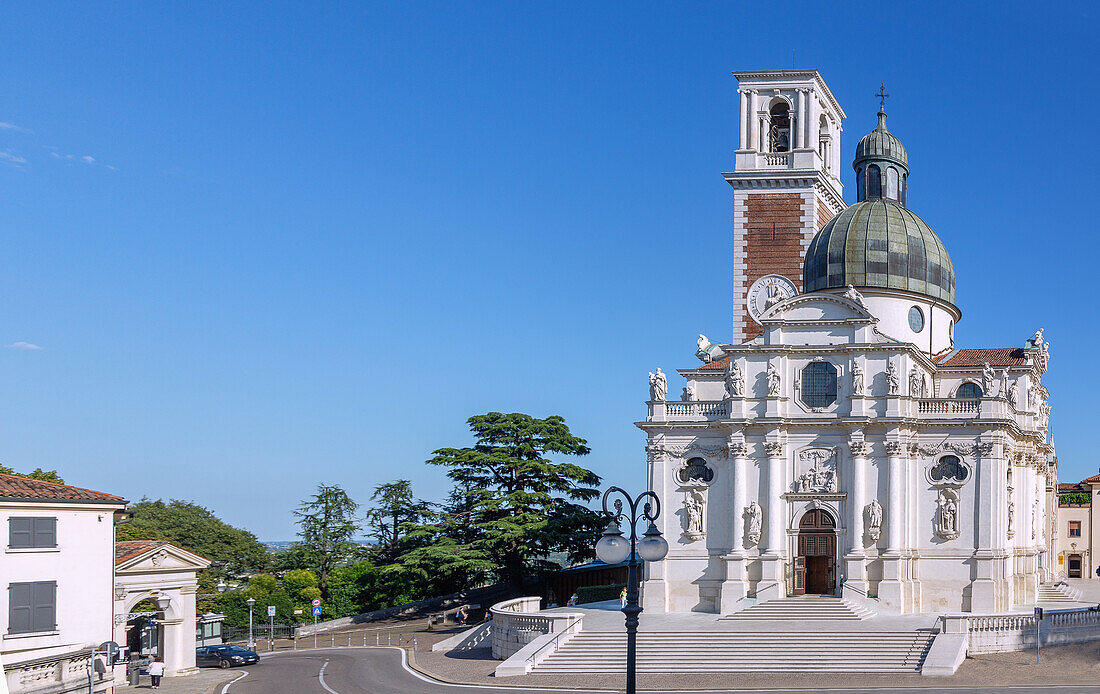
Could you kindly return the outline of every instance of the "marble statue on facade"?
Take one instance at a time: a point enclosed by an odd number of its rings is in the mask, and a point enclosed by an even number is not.
[[[705,363],[709,363],[725,356],[726,352],[718,345],[711,343],[705,335],[699,334],[697,342],[697,348],[696,356]]]
[[[649,372],[650,396],[650,401],[665,401],[668,389],[666,376],[658,366],[655,373]]]
[[[923,396],[923,379],[920,370],[915,366],[911,368],[909,376],[910,397],[918,398]]]
[[[885,374],[886,376],[888,395],[898,395],[900,384],[897,370],[893,362],[889,360]]]
[[[766,376],[767,380],[768,394],[770,396],[779,396],[781,387],[781,376],[774,364],[769,363]]]
[[[685,500],[685,524],[686,528],[685,535],[691,539],[698,539],[704,536],[703,510],[704,504],[702,497],[697,494],[691,494]]]
[[[1007,524],[1007,534],[1009,538],[1014,537],[1015,515],[1015,503],[1010,499],[1008,503]]]
[[[731,359],[729,372],[727,376],[727,392],[730,397],[743,397],[745,384],[744,373],[737,361]]]
[[[1016,407],[1018,400],[1018,382],[1014,381],[1009,384],[1007,397],[1010,403],[1015,407]]]
[[[1031,539],[1034,540],[1036,539],[1036,519],[1037,501],[1033,501],[1031,512]]]
[[[946,540],[956,539],[960,535],[958,502],[953,492],[949,490],[941,490],[937,503],[937,507],[935,519],[935,531],[938,536]]]
[[[999,396],[1003,398],[1008,398],[1009,396],[1008,389],[1009,391],[1009,372],[1007,368],[1002,370],[1000,379]]]
[[[696,389],[695,383],[692,381],[688,381],[682,391],[681,400],[685,402],[693,402],[697,400]]]
[[[844,295],[845,298],[851,300],[865,310],[868,310],[862,294],[856,290],[852,284],[849,284]]]
[[[983,364],[982,373],[982,381],[983,395],[986,397],[992,397],[995,395],[994,391],[994,387],[996,375],[994,371],[988,362]]]
[[[864,372],[858,361],[854,361],[852,367],[852,394],[860,396],[864,395]]]
[[[882,507],[877,499],[873,499],[871,503],[866,506],[867,534],[871,541],[876,542],[880,539],[882,519]]]
[[[1044,341],[1043,335],[1044,331],[1044,328],[1039,328],[1035,333],[1031,341],[1032,346],[1039,347],[1043,345]]]
[[[761,531],[762,511],[757,503],[754,499],[744,510],[746,533],[746,539],[750,545],[755,545],[759,543],[761,536]]]

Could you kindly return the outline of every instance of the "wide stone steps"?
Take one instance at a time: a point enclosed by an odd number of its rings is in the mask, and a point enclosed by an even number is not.
[[[898,632],[681,632],[639,633],[637,660],[639,672],[664,673],[691,672],[914,672],[920,669],[933,637],[930,631]],[[585,632],[581,631],[532,670],[537,673],[568,672],[625,672],[626,648],[626,633]]]
[[[1041,584],[1038,589],[1037,602],[1042,603],[1076,603],[1080,601],[1081,597],[1081,591],[1064,584]]]
[[[757,604],[742,611],[720,618],[724,620],[790,620],[794,621],[821,620],[859,621],[874,616],[873,612],[861,606],[850,603],[840,598],[808,596],[777,599]]]

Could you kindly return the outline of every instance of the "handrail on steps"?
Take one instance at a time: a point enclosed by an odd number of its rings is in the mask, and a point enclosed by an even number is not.
[[[557,644],[560,637],[571,632],[569,630],[575,625],[583,620],[583,615],[578,617],[571,622],[562,630],[557,633],[553,639],[544,644],[526,659],[526,663],[534,666],[534,659],[545,649],[549,646]]]

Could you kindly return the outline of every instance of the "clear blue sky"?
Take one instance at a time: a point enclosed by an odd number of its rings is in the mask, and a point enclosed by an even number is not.
[[[647,370],[692,367],[696,333],[730,337],[732,191],[719,174],[731,168],[738,132],[735,69],[791,68],[818,68],[849,115],[842,140],[847,200],[854,200],[849,162],[857,139],[874,126],[879,82],[889,90],[890,126],[911,152],[910,206],[936,229],[953,257],[963,318],[956,332],[959,347],[1016,346],[1041,326],[1052,343],[1052,419],[1065,481],[1092,474],[1096,378],[1096,191],[1099,186],[1097,12],[1090,4],[835,3],[265,3],[7,3],[0,24],[0,344],[0,462],[18,469],[55,468],[71,483],[123,494],[195,500],[267,540],[293,537],[292,507],[320,481],[342,484],[364,503],[375,484],[407,476],[420,496],[440,500],[448,489],[442,471],[422,463],[436,447],[469,444],[466,417],[491,410],[563,415],[594,451],[584,463],[612,482],[639,489],[644,480],[643,435],[632,424],[644,416]]]

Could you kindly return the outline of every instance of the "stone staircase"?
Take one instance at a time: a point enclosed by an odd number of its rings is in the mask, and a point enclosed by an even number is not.
[[[766,620],[770,621],[785,620],[795,621],[818,620],[860,621],[873,616],[873,612],[863,607],[846,601],[838,597],[810,595],[771,600],[757,604],[742,611],[720,618],[724,620]]]
[[[751,672],[899,673],[919,671],[933,639],[932,629],[900,632],[730,631],[691,632],[642,632],[638,634],[638,671],[646,673]],[[626,649],[626,633],[581,631],[533,668],[532,673],[616,673],[625,671]]]
[[[1080,591],[1065,584],[1041,584],[1038,589],[1037,603],[1042,604],[1065,604],[1067,607],[1080,602],[1082,596]]]

